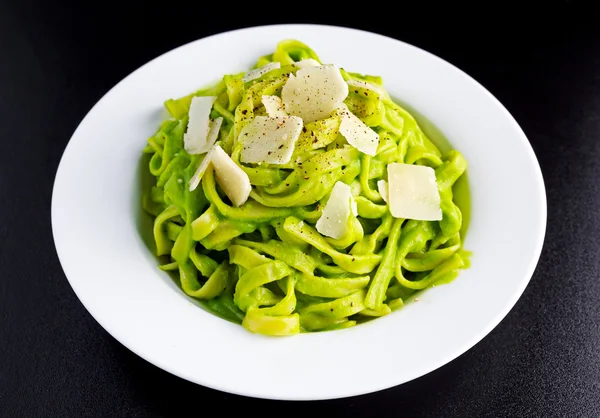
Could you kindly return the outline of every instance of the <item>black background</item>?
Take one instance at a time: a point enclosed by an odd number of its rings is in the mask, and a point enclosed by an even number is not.
[[[452,2],[443,10],[429,1],[397,3],[397,11],[376,3],[348,7],[348,3],[338,3],[335,12],[289,2],[248,3],[241,9],[226,3],[197,7],[170,1],[154,6],[142,3],[12,1],[0,0],[0,417],[162,417],[204,415],[215,406],[222,413],[238,411],[307,416],[499,417],[600,417],[600,225],[598,209],[600,202],[600,15],[580,1],[531,3],[479,2],[485,6],[461,7]],[[50,221],[51,190],[59,160],[72,133],[93,104],[116,83],[143,63],[177,46],[208,35],[240,27],[287,22],[332,24],[361,28],[395,37],[435,53],[472,75],[502,101],[524,129],[541,164],[548,195],[548,228],[540,263],[526,291],[511,312],[483,341],[449,364],[421,378],[398,387],[360,397],[320,402],[287,403],[239,397],[197,386],[166,373],[134,355],[104,331],[77,300],[60,267],[53,244]],[[344,9],[349,17],[328,19],[339,14]]]

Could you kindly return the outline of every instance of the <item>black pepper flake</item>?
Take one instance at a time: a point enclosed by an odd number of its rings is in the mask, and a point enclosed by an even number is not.
[[[355,260],[354,256],[351,261],[354,262]]]
[[[272,151],[268,151],[268,155],[271,155],[272,153]]]
[[[318,141],[318,140],[316,137],[313,141],[313,143],[317,143]]]
[[[304,180],[309,180],[309,177],[304,177]]]
[[[289,183],[286,183],[286,187],[289,187]]]
[[[358,94],[358,90],[353,91],[357,94]]]
[[[307,131],[306,127],[303,126],[302,130],[305,134]]]
[[[278,149],[282,149],[284,145],[282,143],[278,148]]]
[[[353,301],[351,301],[350,306],[353,307],[354,306]]]
[[[333,312],[335,310],[332,308],[330,308],[330,311]]]
[[[365,94],[363,95],[368,96],[368,93],[366,92],[363,93]]]
[[[247,110],[245,108],[244,111],[243,109],[241,113],[244,115],[245,115],[247,114]]]

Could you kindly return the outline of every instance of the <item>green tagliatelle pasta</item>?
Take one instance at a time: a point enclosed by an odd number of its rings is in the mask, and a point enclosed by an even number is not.
[[[309,58],[321,62],[313,50],[298,41],[289,40],[278,43],[275,53],[259,58],[256,69],[271,62],[280,62],[280,67],[244,83],[243,74],[226,75],[215,85],[182,98],[164,102],[172,118],[163,122],[144,149],[149,158],[149,170],[155,180],[150,190],[144,190],[143,209],[154,218],[153,234],[161,269],[172,272],[187,295],[205,302],[206,307],[223,318],[239,323],[252,332],[270,335],[283,335],[345,328],[390,313],[418,291],[451,280],[466,263],[462,245],[464,230],[463,212],[456,203],[453,187],[466,170],[466,160],[455,149],[443,154],[428,138],[411,115],[392,100],[382,87],[382,78],[341,71],[342,76],[351,86],[344,102],[349,110],[379,135],[379,144],[375,156],[369,156],[349,145],[340,133],[340,115],[334,111],[330,116],[305,124],[294,148],[290,162],[285,164],[240,164],[241,143],[240,133],[254,117],[267,114],[260,98],[264,95],[281,96],[282,87],[297,70],[296,62]],[[220,188],[214,170],[209,166],[196,189],[191,192],[188,183],[207,154],[191,155],[184,150],[184,137],[188,124],[188,111],[193,96],[216,96],[210,117],[223,119],[216,142],[247,175],[252,186],[249,199],[239,207],[234,206]],[[424,165],[434,169],[441,202],[442,221],[427,221],[394,218],[378,190],[377,180],[387,179],[386,166],[392,163]],[[337,240],[323,235],[315,228],[332,189],[338,181],[350,186],[356,205],[356,215],[349,218],[346,234]]]

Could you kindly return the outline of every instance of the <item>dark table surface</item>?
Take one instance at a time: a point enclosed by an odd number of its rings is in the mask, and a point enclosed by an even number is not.
[[[402,386],[359,397],[329,401],[290,404],[235,396],[201,387],[170,375],[136,356],[109,335],[91,317],[73,293],[57,259],[51,234],[50,209],[52,187],[59,160],[72,132],[94,103],[123,77],[147,61],[179,45],[218,32],[245,26],[291,21],[263,16],[236,23],[227,7],[214,15],[208,9],[197,12],[176,2],[154,7],[135,3],[16,1],[0,1],[0,210],[0,417],[168,417],[206,414],[212,404],[220,405],[222,411],[241,408],[272,414],[428,417],[600,417],[600,247],[600,23],[599,15],[575,0],[552,3],[528,11],[495,1],[487,8],[471,9],[471,17],[454,5],[442,11],[424,1],[395,13],[354,13],[354,20],[325,20],[326,13],[312,13],[318,20],[298,19],[299,23],[325,23],[362,28],[392,36],[431,51],[469,73],[500,99],[523,127],[539,159],[546,183],[548,202],[548,224],[545,245],[536,272],[520,300],[504,320],[480,343],[446,366]]]

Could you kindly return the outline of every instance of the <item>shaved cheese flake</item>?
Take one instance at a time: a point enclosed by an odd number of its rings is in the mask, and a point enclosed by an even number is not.
[[[381,97],[385,97],[385,93],[381,87],[375,84],[367,82],[360,80],[351,79],[347,80],[347,85],[354,87],[358,87],[366,89],[372,91],[376,93]]]
[[[194,174],[188,183],[190,192],[195,190],[198,186],[204,174],[209,166],[210,165],[213,153],[213,149],[211,149],[205,156]]]
[[[389,199],[388,195],[389,195],[388,189],[388,185],[387,181],[383,180],[380,180],[377,182],[378,190],[383,200],[387,203],[389,203]]]
[[[350,216],[354,216],[355,206],[354,200],[352,196],[350,186],[338,180],[331,191],[330,196],[320,217],[316,224],[317,231],[323,235],[336,239],[342,239],[348,232],[348,220]]]
[[[230,157],[219,145],[214,145],[211,151],[211,162],[214,169],[217,182],[223,191],[235,206],[240,206],[246,202],[251,192],[251,184],[248,176]]]
[[[209,126],[209,131],[208,131],[206,143],[208,148],[212,147],[216,141],[218,137],[221,126],[223,121],[223,117],[218,117],[217,119],[213,120],[210,121]]]
[[[434,169],[430,167],[398,163],[392,163],[387,166],[388,175],[389,193],[388,197],[391,214],[397,218],[433,221],[442,220],[442,213],[440,205],[440,198]]]
[[[240,161],[244,163],[255,163],[284,164],[289,162],[293,153],[295,144],[299,137],[303,126],[302,119],[295,116],[275,117],[257,116],[248,124],[244,127],[240,133],[239,140],[243,145],[240,157]]]
[[[271,62],[257,69],[252,70],[246,73],[242,79],[243,83],[259,78],[265,74],[281,67],[280,62]]]
[[[209,165],[212,157],[212,149],[208,152],[189,182],[189,190],[191,191],[195,190],[198,186],[202,177]],[[210,121],[209,125],[209,129],[206,142],[207,147],[212,147],[216,141],[223,121],[222,117]]]
[[[268,95],[262,95],[262,102],[269,117],[283,117],[287,116],[282,101],[278,96]]]
[[[292,73],[286,83],[283,87],[281,95],[284,107],[288,114],[301,117],[305,123],[307,123],[328,117],[334,110],[341,105],[348,94],[348,86],[342,77],[339,69],[333,65],[322,65],[317,67],[307,67],[297,70],[295,77]]]
[[[216,100],[216,96],[196,96],[192,98],[190,106],[187,130],[184,135],[184,149],[190,154],[200,154],[208,151],[211,145],[207,145],[207,136],[209,129],[210,114],[213,104]]]
[[[306,59],[304,59],[300,61],[294,63],[294,65],[298,68],[314,67],[321,66],[321,65],[317,60],[310,58]]]
[[[341,121],[339,131],[345,138],[348,143],[360,151],[368,155],[375,156],[379,142],[379,136],[374,130],[369,127],[350,111],[346,105],[342,104],[340,107]]]

